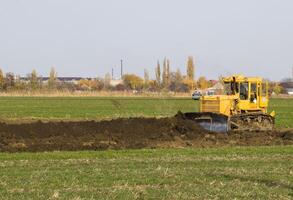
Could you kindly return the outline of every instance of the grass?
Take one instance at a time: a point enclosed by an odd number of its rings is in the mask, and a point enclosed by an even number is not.
[[[7,199],[137,199],[289,199],[293,198],[293,146],[285,147],[265,147],[202,149],[178,149],[111,151],[99,152],[63,152],[41,153],[18,153],[14,154],[0,153],[0,199]]]
[[[113,97],[109,98],[105,97],[0,97],[0,118],[11,119],[25,119],[29,118],[38,119],[99,119],[123,117],[139,117],[137,116],[153,117],[172,116],[176,114],[178,110],[185,112],[194,112],[198,111],[198,102],[192,100],[188,98],[142,98]],[[276,121],[277,127],[288,127],[293,128],[293,99],[272,99],[270,103],[270,111],[275,110],[277,114]]]
[[[29,118],[62,119],[95,119],[119,117],[129,117],[144,116],[148,117],[161,116],[168,116],[176,114],[177,110],[188,111],[193,111],[197,109],[197,104],[193,101],[189,99],[179,98],[171,98],[167,99],[159,98],[129,98],[121,97],[123,98],[114,97],[110,98],[104,97],[0,97],[0,118]]]
[[[293,99],[272,99],[270,102],[270,107],[269,109],[270,111],[275,110],[277,114],[276,119],[276,123],[277,127],[292,128],[293,128]]]
[[[168,149],[89,152],[14,153],[16,154],[0,153],[0,199],[293,199],[293,146],[276,146],[274,147],[224,148],[212,149]],[[184,98],[172,98],[168,99],[154,98],[60,97],[0,97],[0,118],[17,119],[101,119],[117,117],[131,117],[144,116],[149,117],[172,116],[179,110],[186,112],[198,111],[198,103],[192,100]],[[275,110],[277,114],[276,122],[278,127],[293,127],[293,99],[271,99],[270,110]]]

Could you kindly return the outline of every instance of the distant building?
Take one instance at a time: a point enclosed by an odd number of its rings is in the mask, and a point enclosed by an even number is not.
[[[92,79],[90,78],[75,77],[58,77],[58,79],[57,77],[58,81],[66,83],[78,84],[79,81],[83,79]],[[50,78],[46,78],[46,81],[50,80],[48,79]]]
[[[198,93],[202,95],[221,95],[223,93],[224,89],[224,87],[222,83],[218,81],[215,81],[213,86],[209,88],[200,90],[200,89],[195,90],[195,93]]]
[[[284,87],[284,90],[288,93],[286,94],[293,95],[293,80],[289,80],[285,82],[281,82],[280,85],[283,89]]]
[[[123,80],[119,79],[115,80],[117,79],[114,79],[110,81],[110,85],[114,87],[120,84],[123,84]]]
[[[293,95],[293,88],[288,88],[287,91],[289,95]]]
[[[82,79],[92,79],[90,78],[74,77],[58,77],[57,80],[58,82],[69,83],[74,84],[78,84],[78,82]],[[42,83],[47,83],[49,81],[49,77],[39,77],[39,79],[40,79]],[[27,77],[21,77],[18,79],[22,82],[28,83],[29,82],[29,78]]]
[[[218,81],[218,82],[213,85],[212,87],[207,89],[207,93],[209,94],[213,94],[218,95],[222,93],[224,89],[224,87],[222,83]]]

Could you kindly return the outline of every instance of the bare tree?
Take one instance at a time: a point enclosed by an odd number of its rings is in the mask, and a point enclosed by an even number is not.
[[[176,72],[171,72],[170,75],[170,82],[169,89],[172,91],[179,92],[181,87],[183,83],[183,78],[181,73],[179,69],[177,69]]]
[[[32,90],[36,90],[39,86],[38,77],[36,70],[35,69],[28,75],[30,87]]]
[[[5,78],[2,70],[0,68],[0,89],[3,90],[5,85]]]
[[[167,59],[166,70],[166,87],[169,87],[170,83],[170,61],[171,60]]]
[[[194,60],[192,56],[190,56],[188,57],[187,66],[187,79],[192,80],[194,80],[195,67]]]
[[[111,77],[110,73],[108,73],[105,75],[104,82],[104,87],[105,89],[109,89],[110,85],[111,85],[111,81],[112,77]]]
[[[161,70],[160,63],[158,60],[157,65],[155,72],[156,76],[156,81],[159,88],[161,85]]]
[[[208,80],[207,81],[206,77],[202,76],[200,78],[199,76],[198,83],[198,87],[201,89],[207,89],[209,85]]]
[[[48,85],[49,89],[54,89],[56,88],[57,78],[57,73],[53,67],[52,66],[50,73],[49,79],[48,81]]]
[[[147,69],[144,69],[144,88],[147,89],[148,89],[149,85],[149,73]]]
[[[162,81],[162,84],[164,88],[167,86],[167,62],[166,58],[164,58],[163,65]]]
[[[125,86],[130,89],[135,90],[140,90],[142,89],[144,84],[144,80],[140,77],[134,74],[125,74],[123,77],[123,81]]]
[[[8,89],[10,89],[14,87],[15,85],[15,76],[12,72],[8,72],[7,74],[6,72],[5,81],[5,87]]]
[[[180,81],[178,82],[182,81],[183,77],[182,78],[182,74],[179,68],[178,67],[175,73],[175,75],[176,81]]]
[[[162,76],[163,82],[163,86],[164,88],[168,88],[170,84],[170,62],[169,60],[165,58],[163,64],[163,72]]]

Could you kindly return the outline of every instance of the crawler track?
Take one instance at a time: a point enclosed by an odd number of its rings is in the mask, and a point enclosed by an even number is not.
[[[259,113],[248,113],[246,114],[236,115],[231,117],[230,119],[231,127],[233,130],[244,131],[255,131],[259,130],[262,131],[271,131],[273,130],[275,125],[275,121],[274,118],[267,114]]]

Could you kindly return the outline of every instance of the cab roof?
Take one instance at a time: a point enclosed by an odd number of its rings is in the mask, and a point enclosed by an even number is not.
[[[234,76],[224,77],[222,78],[223,82],[233,82],[234,79],[237,82],[261,82],[264,80],[260,77],[246,77],[242,75],[232,75]]]

